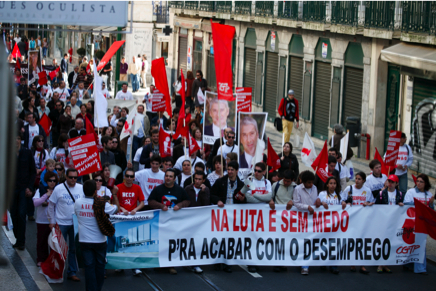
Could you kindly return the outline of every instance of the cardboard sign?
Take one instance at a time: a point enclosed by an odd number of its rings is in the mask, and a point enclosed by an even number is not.
[[[392,167],[396,165],[396,163],[398,156],[400,144],[401,136],[401,131],[399,131],[391,130],[389,136],[388,144],[385,156],[385,166],[390,167]]]
[[[237,112],[251,112],[252,110],[252,88],[250,87],[238,87],[237,89],[236,87],[237,103]]]
[[[93,134],[87,134],[87,135],[76,137],[78,138],[69,139],[68,142],[69,147],[68,149],[71,155],[75,168],[78,172],[78,176],[81,176],[99,171],[103,170],[102,169],[100,158],[98,154],[98,151],[94,136]]]
[[[152,102],[152,111],[155,112],[164,112],[166,109],[166,105],[164,95],[156,89],[154,89],[151,99],[152,99],[151,104]]]

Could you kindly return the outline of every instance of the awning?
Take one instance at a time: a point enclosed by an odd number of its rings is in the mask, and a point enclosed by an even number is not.
[[[94,30],[93,35],[99,35],[100,33],[100,31],[102,31],[102,35],[106,37],[109,37],[110,35],[110,33],[105,33],[105,31],[117,31],[117,27],[113,27],[101,26],[103,27],[99,27],[92,29]]]
[[[183,27],[183,28],[192,29],[196,29],[200,30],[201,28],[201,23],[202,19],[198,18],[177,17],[176,17],[174,19],[174,26]]]
[[[422,46],[407,44],[409,43],[400,43],[385,49],[381,50],[381,60],[392,63],[400,65],[423,70],[432,71],[436,72],[436,49]]]

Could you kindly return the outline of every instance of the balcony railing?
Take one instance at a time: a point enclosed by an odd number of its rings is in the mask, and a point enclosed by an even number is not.
[[[199,10],[202,11],[211,12],[215,12],[215,1],[200,1],[200,6]]]
[[[394,29],[395,5],[395,1],[387,1],[383,2],[379,1],[378,2],[372,1],[365,1],[365,28],[381,28],[390,30]]]
[[[403,7],[402,30],[408,32],[413,32],[435,34],[436,32],[436,1],[403,1]]]
[[[274,15],[274,1],[256,1],[255,4],[255,14],[256,16],[267,17],[273,17]]]
[[[332,1],[331,14],[331,24],[340,24],[344,25],[357,26],[358,22],[358,9],[359,1],[346,1],[348,2],[340,1]]]
[[[298,9],[299,5],[298,1],[279,1],[278,6],[278,17],[280,18],[284,18],[292,20],[298,20]]]
[[[251,15],[252,7],[252,1],[235,1],[235,14],[250,15]]]
[[[162,4],[162,1],[153,1],[153,15],[157,16],[156,17],[156,23],[164,23],[168,24],[169,22],[169,8],[168,4]]]
[[[216,1],[216,12],[221,13],[231,13],[232,11],[232,1]]]
[[[303,21],[312,22],[325,22],[326,18],[326,1],[303,1]]]
[[[184,8],[184,2],[186,1],[169,1],[169,5],[171,8],[182,9]]]
[[[185,1],[184,9],[197,10],[198,10],[198,6],[199,2],[197,1]]]

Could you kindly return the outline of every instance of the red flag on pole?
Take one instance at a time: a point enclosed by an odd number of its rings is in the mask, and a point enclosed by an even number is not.
[[[72,63],[72,59],[73,49],[71,46],[68,51],[69,56],[70,54],[69,61],[71,63]]]
[[[414,197],[415,211],[416,215],[415,216],[415,233],[422,233],[427,234],[434,239],[436,239],[436,212],[423,203],[418,200]]]
[[[180,118],[180,115],[179,117],[176,130],[174,135],[173,136],[174,139],[176,139],[180,137],[181,136],[185,136],[183,137],[188,138],[189,131],[188,126],[188,122],[186,119],[188,119],[188,117],[190,121],[191,115],[190,113],[185,120],[184,118]],[[184,119],[185,121],[185,125],[184,123]]]
[[[221,99],[230,101],[234,101],[233,92],[233,75],[231,62],[232,56],[233,41],[235,33],[235,27],[227,25],[223,25],[218,23],[213,23],[211,18],[212,36],[213,37],[214,53],[215,57],[214,58],[216,74],[216,79],[218,90],[218,99]]]
[[[327,172],[328,158],[328,156],[327,139],[324,144],[323,148],[317,158],[316,158],[312,164],[312,168],[316,171],[316,173],[323,182],[326,182],[329,175]]]
[[[15,43],[15,45],[11,54],[12,54],[12,57],[17,59],[21,58],[21,54],[17,45],[17,43]],[[17,61],[18,63],[18,60]]]
[[[183,71],[181,68],[181,88],[178,93],[181,95],[182,103],[179,113],[179,119],[181,118],[185,118],[185,103],[186,99],[185,94],[186,89],[185,88],[185,81],[183,73]]]
[[[41,71],[43,72],[38,73],[39,78],[38,80],[38,84],[41,86],[46,85],[48,81],[47,79],[47,75],[46,71]]]
[[[86,73],[89,74],[91,73],[91,69],[90,62],[89,62],[86,68]]]
[[[100,61],[98,66],[97,67],[97,71],[99,71],[109,62],[112,57],[124,43],[126,41],[124,40],[120,41],[115,41]]]
[[[382,174],[384,174],[388,176],[389,175],[388,173],[388,169],[387,169],[381,156],[379,153],[377,148],[375,148],[375,152],[374,159],[379,161],[381,164],[381,170]]]
[[[190,157],[192,155],[199,150],[201,150],[201,149],[196,140],[189,134],[189,153]]]
[[[160,125],[159,134],[159,151],[160,155],[162,158],[170,156],[172,156],[171,139],[171,135],[163,129],[162,125]]]
[[[42,117],[40,118],[39,125],[41,125],[43,128],[45,132],[46,136],[49,136],[51,129],[52,123],[50,119],[46,114],[47,113],[43,113]]]
[[[85,117],[86,129],[86,134],[93,134],[95,140],[97,145],[99,144],[98,139],[98,135],[95,131],[94,127],[89,119]]]
[[[172,115],[171,102],[171,98],[169,93],[168,82],[166,71],[164,58],[162,57],[163,58],[156,59],[152,61],[151,72],[152,75],[155,80],[155,85],[158,90],[163,94],[166,102],[166,106],[167,112],[171,120]]]
[[[17,60],[16,62],[14,71],[16,72],[17,70],[20,71],[21,74],[21,60]]]
[[[60,67],[58,66],[55,70],[49,73],[50,79],[53,80],[56,76],[56,74],[60,71]]]
[[[417,177],[416,176],[412,174],[412,177],[415,185],[416,187]]]
[[[280,168],[281,168],[280,158],[279,157],[273,148],[270,142],[269,137],[268,140],[268,150],[267,165],[273,168],[269,171],[270,173]]]

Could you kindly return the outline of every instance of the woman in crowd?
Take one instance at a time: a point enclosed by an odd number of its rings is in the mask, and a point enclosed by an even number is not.
[[[102,136],[109,136],[113,137],[118,136],[118,135],[115,130],[113,126],[109,125],[108,127],[104,127],[102,131]]]
[[[190,111],[193,111],[194,109],[194,100],[191,95],[192,95],[192,85],[195,79],[194,75],[193,75],[192,71],[187,71],[187,75],[186,84],[187,84],[186,89],[186,102],[188,107],[190,107]]]
[[[15,72],[14,79],[16,86],[19,86],[21,81],[22,75],[21,76],[21,71],[18,69],[16,69]]]
[[[348,205],[356,205],[369,206],[373,204],[374,199],[371,190],[364,185],[366,178],[366,174],[362,172],[355,173],[355,184],[349,186],[343,191],[342,196],[342,205],[344,209]],[[363,266],[361,266],[359,272],[365,274],[369,274],[369,271]],[[350,268],[351,272],[356,272],[356,268],[357,267],[353,266]]]
[[[62,133],[68,134],[69,130],[73,127],[74,123],[74,121],[72,118],[71,111],[71,107],[70,105],[66,105],[64,112],[64,114],[60,115],[58,121],[58,127],[60,131],[60,134],[64,134]]]
[[[80,104],[80,113],[76,115],[76,118],[82,118],[84,120],[84,124],[86,124],[85,118],[88,118],[89,121],[92,121],[92,115],[88,113],[87,112],[87,108],[86,104],[82,104],[81,106]]]
[[[42,43],[43,57],[44,58],[46,58],[47,54],[47,50],[48,46],[47,38],[44,38]]]
[[[118,137],[112,137],[112,141],[113,147],[111,151],[114,153],[115,157],[115,164],[119,166],[123,171],[126,169],[128,163],[127,162],[126,155],[124,151],[120,148],[120,142]],[[123,179],[123,173],[120,173],[117,177],[116,179],[117,183],[122,183]]]
[[[280,166],[279,171],[282,175],[283,174],[285,170],[289,169],[293,171],[297,177],[299,174],[299,164],[297,158],[294,154],[292,154],[293,147],[291,143],[286,141],[283,147],[283,152],[278,155],[280,159],[281,167]]]
[[[61,83],[59,82],[64,81],[62,74],[61,70],[60,72],[59,70],[56,74],[55,78],[53,78],[52,82]]]
[[[127,120],[129,112],[129,109],[127,107],[123,107],[121,110],[120,115],[120,119],[123,118],[126,120]]]
[[[64,165],[62,162],[56,162],[55,167],[55,169],[59,178],[59,183],[62,183],[66,181],[66,173]]]
[[[105,186],[106,186],[110,178],[110,165],[109,163],[105,163],[102,167],[103,168],[102,173],[103,176],[101,177],[103,178],[102,185]]]
[[[52,149],[50,153],[50,157],[56,161],[59,162],[63,163],[64,167],[64,169],[67,169],[74,166],[70,165],[72,164],[71,156],[67,160],[68,154],[68,135],[64,133],[62,133],[59,137],[58,141],[58,145]]]
[[[182,87],[181,78],[181,76],[179,76],[177,80],[173,85],[175,94],[175,100],[176,106],[177,108],[181,108],[182,102],[181,96],[179,92]],[[185,80],[185,91],[187,88],[187,84]]]
[[[40,267],[41,263],[45,261],[48,258],[49,254],[48,238],[51,231],[49,227],[49,221],[47,215],[48,201],[55,187],[58,183],[59,179],[57,175],[53,172],[47,172],[43,180],[48,184],[47,188],[41,187],[45,190],[46,188],[46,193],[40,193],[41,188],[37,190],[33,198],[33,203],[36,208],[37,214],[36,220],[37,228],[37,266]]]
[[[273,172],[268,174],[268,180],[270,181],[271,185],[272,185],[280,180],[279,173],[277,171],[273,171]]]
[[[212,186],[215,184],[216,180],[217,180],[227,174],[226,173],[225,168],[226,170],[226,160],[223,160],[224,166],[222,165],[221,160],[221,155],[218,155],[213,158],[213,163],[215,170],[208,175],[207,178]]]
[[[9,52],[10,53],[12,53],[12,42],[10,38],[10,36],[7,37],[6,45],[7,49]]]
[[[133,165],[135,172],[141,170],[145,169],[145,165],[139,163],[142,152],[145,146],[146,146],[151,143],[151,137],[149,136],[144,137],[143,146],[139,147],[137,150],[133,159]]]
[[[94,100],[89,100],[87,104],[86,102],[86,109],[87,115],[88,115],[92,118],[88,119],[90,120],[92,124],[93,123],[94,117]]]
[[[409,189],[406,194],[404,200],[404,205],[415,205],[415,198],[432,209],[434,209],[434,201],[435,197],[430,192],[431,185],[429,179],[429,177],[425,174],[419,174],[416,179],[416,187]],[[414,263],[414,273],[422,274],[427,275],[426,264],[426,250],[424,256],[424,263]],[[404,269],[408,270],[411,264],[407,264],[409,265],[404,265]]]
[[[44,148],[44,138],[42,135],[38,135],[33,138],[31,150],[33,154],[35,162],[36,170],[37,177],[36,178],[37,183],[35,183],[35,186],[38,186],[39,182],[39,178],[47,160],[48,158],[49,160],[49,155],[48,151]]]
[[[119,202],[117,197],[118,187],[114,186],[112,190],[103,185],[103,182],[105,182],[104,176],[103,172],[97,172],[92,175],[93,179],[96,183],[97,189],[97,196],[100,197],[105,197],[106,201],[117,206],[119,210]],[[109,167],[106,168],[109,169]]]
[[[332,176],[331,176],[329,177],[328,177],[326,182],[324,186],[324,191],[320,192],[318,196],[319,197],[322,204],[331,205],[341,205],[341,187],[339,182],[336,177]],[[339,274],[339,271],[337,266],[330,266],[330,271],[334,274]],[[321,267],[324,268],[326,267]]]

